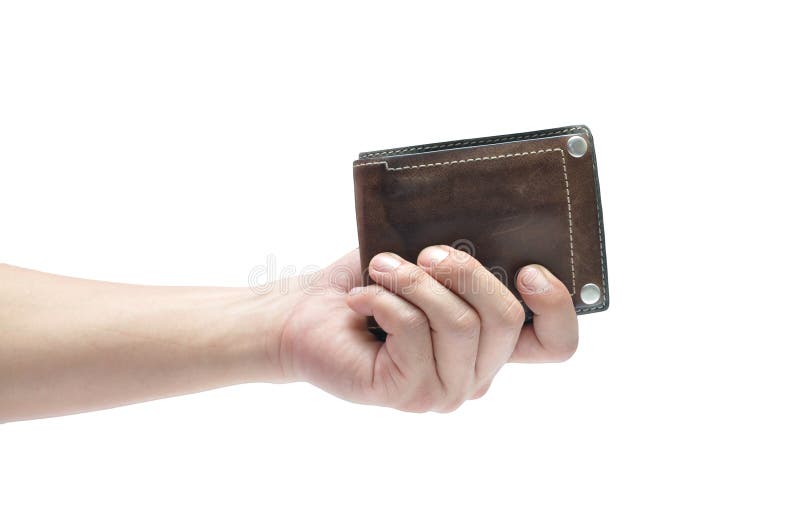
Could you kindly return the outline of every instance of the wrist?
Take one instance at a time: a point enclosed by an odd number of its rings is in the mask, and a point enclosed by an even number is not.
[[[297,380],[291,358],[282,349],[282,340],[285,326],[300,295],[292,278],[288,284],[280,288],[276,287],[263,294],[249,288],[240,288],[234,319],[240,331],[241,342],[236,354],[247,382],[287,383]]]

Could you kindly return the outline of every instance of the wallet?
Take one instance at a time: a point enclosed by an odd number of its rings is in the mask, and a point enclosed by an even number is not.
[[[414,264],[421,250],[432,245],[445,244],[470,253],[495,275],[523,302],[515,287],[515,275],[527,264],[542,264],[562,281],[570,292],[577,314],[584,314],[606,310],[609,304],[608,282],[602,213],[594,141],[590,130],[583,125],[516,134],[486,137],[365,152],[353,164],[357,223],[361,263],[364,267],[364,283],[372,283],[365,268],[373,256],[381,252],[394,252]],[[368,327],[380,336],[381,330],[371,318]],[[532,312],[525,306],[527,320],[532,319]]]

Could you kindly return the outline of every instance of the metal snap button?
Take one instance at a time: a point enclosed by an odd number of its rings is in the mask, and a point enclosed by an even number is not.
[[[567,150],[570,155],[576,158],[582,157],[587,151],[588,147],[588,143],[583,137],[579,136],[573,136],[568,139],[567,144]]]
[[[596,303],[600,300],[601,294],[601,290],[595,283],[589,283],[584,285],[581,289],[580,294],[581,300],[586,304],[592,304]]]

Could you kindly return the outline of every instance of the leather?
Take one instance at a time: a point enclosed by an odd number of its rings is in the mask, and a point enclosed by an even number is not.
[[[430,245],[446,244],[469,252],[503,281],[521,301],[514,284],[514,277],[521,267],[534,263],[543,264],[561,280],[570,292],[577,313],[584,314],[608,309],[609,299],[602,213],[594,143],[590,130],[583,125],[518,134],[462,140],[361,153],[354,165],[355,199],[361,262],[364,267],[378,252],[391,251],[414,263],[421,250]],[[568,138],[582,136],[588,144],[587,152],[580,157],[571,156],[567,147]],[[588,283],[597,285],[601,292],[599,301],[585,304],[581,299],[581,287]],[[365,267],[364,281],[371,283]],[[370,329],[378,328],[374,321],[370,321]],[[525,307],[528,320],[532,313]]]

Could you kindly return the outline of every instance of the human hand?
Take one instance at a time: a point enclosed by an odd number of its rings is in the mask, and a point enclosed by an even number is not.
[[[281,329],[277,355],[287,380],[305,380],[337,396],[354,402],[381,405],[414,412],[434,411],[451,412],[465,401],[485,394],[498,370],[507,362],[551,362],[567,360],[576,350],[578,341],[577,317],[568,290],[554,275],[541,266],[525,266],[517,276],[516,287],[535,315],[533,324],[523,327],[524,308],[501,282],[469,254],[447,246],[434,246],[424,249],[415,265],[391,253],[380,253],[369,263],[369,274],[376,284],[362,287],[358,249],[323,270],[301,290]],[[365,327],[365,316],[371,315],[388,334],[384,343],[376,339]]]

